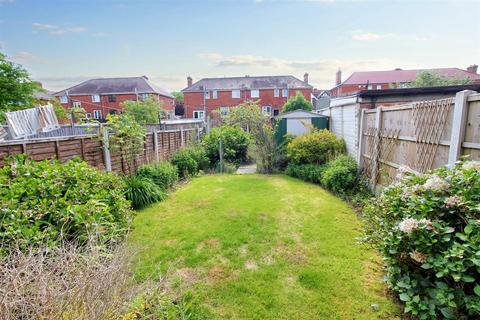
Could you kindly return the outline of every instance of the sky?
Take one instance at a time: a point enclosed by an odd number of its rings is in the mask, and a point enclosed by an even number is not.
[[[310,83],[319,89],[328,89],[334,86],[336,71],[341,68],[343,80],[354,71],[454,67],[464,68],[472,64],[480,64],[480,1],[434,1],[290,0],[156,0],[118,1],[106,0],[0,0],[0,50],[12,60],[23,65],[30,73],[32,78],[41,82],[46,89],[57,91],[89,79],[101,77],[148,76],[152,82],[168,90],[180,90],[186,86],[186,77],[191,76],[195,80],[206,77],[257,75],[281,75],[290,74],[302,79],[305,72],[309,73]]]

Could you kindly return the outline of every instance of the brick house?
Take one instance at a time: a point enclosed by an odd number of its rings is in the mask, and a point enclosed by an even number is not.
[[[415,80],[419,72],[426,71],[436,73],[446,78],[470,79],[472,84],[480,84],[480,76],[477,72],[478,65],[471,65],[465,70],[457,68],[442,68],[434,69],[412,70],[406,70],[398,69],[387,71],[375,71],[355,72],[343,82],[341,79],[341,71],[338,69],[336,76],[336,86],[330,90],[331,97],[338,97],[350,95],[363,90],[379,90],[395,88],[403,88],[406,84]]]
[[[182,90],[184,97],[185,117],[192,118],[203,119],[206,115],[211,115],[212,111],[218,110],[222,116],[228,114],[229,108],[234,107],[248,100],[257,101],[262,107],[262,111],[267,115],[275,116],[279,114],[283,106],[291,96],[295,95],[300,91],[308,101],[312,101],[312,95],[313,87],[308,84],[308,75],[306,72],[302,81],[293,76],[255,76],[212,78],[205,78],[193,83],[191,77],[187,78],[188,87]]]
[[[174,114],[174,97],[166,91],[153,85],[145,75],[141,77],[107,78],[91,79],[69,88],[53,94],[60,102],[64,108],[69,109],[73,106],[77,106],[85,109],[87,118],[103,121],[108,113],[117,113],[122,111],[121,103],[129,100],[138,101],[142,101],[150,97],[154,98],[164,110],[171,114]]]

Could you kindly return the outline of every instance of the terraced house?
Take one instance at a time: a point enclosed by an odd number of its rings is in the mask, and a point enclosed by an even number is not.
[[[130,100],[137,101],[143,101],[150,97],[158,101],[161,108],[172,114],[174,113],[174,97],[169,93],[151,83],[145,75],[140,77],[105,78],[91,79],[74,86],[58,92],[53,95],[57,97],[64,108],[69,109],[74,106],[83,108],[86,112],[86,117],[101,121],[105,119],[106,115],[110,113],[114,114],[122,111],[122,102]]]
[[[212,78],[205,78],[193,83],[192,78],[187,77],[187,87],[181,91],[184,93],[185,117],[190,118],[202,119],[207,115],[211,115],[212,111],[218,110],[222,116],[228,114],[230,108],[248,100],[258,101],[264,113],[268,115],[275,116],[279,114],[283,106],[289,98],[299,92],[303,94],[308,101],[311,101],[313,88],[308,82],[308,74],[305,73],[303,81],[291,75],[281,76],[254,76],[234,77]]]

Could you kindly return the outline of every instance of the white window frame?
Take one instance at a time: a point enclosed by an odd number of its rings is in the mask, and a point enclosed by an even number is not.
[[[274,91],[274,97],[279,97],[280,93],[279,89],[277,88],[275,88]]]
[[[376,85],[376,89],[378,90],[381,90],[382,88],[382,86],[380,85]]]
[[[73,107],[75,107],[80,108],[81,106],[81,102],[79,101],[75,101],[72,103]]]
[[[94,94],[96,95],[92,95],[91,98],[93,103],[99,103],[100,101],[100,95]]]
[[[232,90],[232,99],[240,99],[240,90],[236,89],[238,90]]]
[[[288,89],[282,89],[282,97],[288,97]]]
[[[372,85],[368,85],[367,88],[367,90],[372,90],[373,88],[373,86]]]
[[[102,118],[102,111],[100,110],[93,110],[93,119],[96,119],[97,120]]]
[[[142,101],[146,101],[149,97],[150,95],[147,93],[142,93],[141,95]]]
[[[64,95],[62,96],[60,96],[60,103],[64,104],[68,103],[68,96]]]
[[[85,118],[87,119],[91,119],[92,115],[90,112],[88,112],[85,114]]]
[[[230,112],[230,108],[226,106],[222,106],[221,108],[220,106],[220,112],[221,116],[227,116],[229,113]]]
[[[203,120],[205,116],[205,112],[202,110],[194,110],[193,113],[193,118],[196,119]]]
[[[218,91],[217,90],[213,90],[212,93],[212,99],[218,99]]]
[[[272,113],[272,107],[270,106],[262,106],[262,112],[265,116],[266,115],[270,116]]]
[[[259,98],[259,92],[260,94],[259,90],[255,89],[254,89],[250,91],[250,94],[251,98]]]
[[[210,99],[210,90],[209,92],[208,90],[204,92],[204,95],[205,99]]]

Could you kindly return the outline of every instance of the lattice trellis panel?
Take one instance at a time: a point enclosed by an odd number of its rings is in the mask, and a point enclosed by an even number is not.
[[[444,129],[453,98],[449,98],[447,99],[418,102],[413,104],[412,111],[413,120],[416,143],[416,156],[410,165],[414,169],[419,172],[425,172],[431,169],[438,146],[440,142],[441,136]]]

